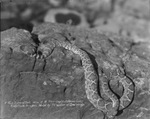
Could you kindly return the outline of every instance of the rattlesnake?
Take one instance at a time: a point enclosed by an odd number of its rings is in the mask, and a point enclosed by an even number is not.
[[[130,104],[134,94],[134,86],[132,82],[129,77],[123,76],[125,75],[120,75],[120,73],[117,73],[119,74],[113,77],[118,80],[123,86],[124,87],[124,91],[123,94],[119,100],[118,99],[115,95],[115,94],[110,91],[108,84],[107,76],[99,73],[99,78],[98,75],[96,73],[90,58],[87,53],[76,46],[63,39],[59,39],[64,37],[57,35],[56,33],[56,35],[49,37],[44,38],[46,42],[44,42],[43,38],[42,40],[38,49],[38,50],[42,52],[42,56],[46,58],[48,56],[49,56],[52,50],[56,45],[64,48],[67,49],[80,56],[81,58],[82,63],[84,71],[85,79],[85,91],[88,99],[97,109],[101,110],[107,114],[107,116],[111,118],[111,117],[115,116],[118,110],[121,110],[125,108]],[[9,34],[8,39],[6,36],[4,32],[3,34],[2,32],[2,36],[4,36],[7,38],[2,38],[2,46],[8,46],[13,48],[13,50],[18,52],[20,48],[22,50],[24,51],[22,52],[28,55],[31,55],[35,53],[35,44],[30,41],[30,36],[28,32],[20,31],[22,30],[17,31],[16,29],[12,29],[11,28],[10,33],[6,33],[7,34]],[[107,98],[111,99],[112,102],[107,101],[102,98],[98,93],[97,88],[98,82],[97,84],[98,80],[99,79],[103,93],[105,94]],[[13,37],[14,41],[11,41]],[[39,56],[40,55],[37,55],[37,59]],[[17,36],[14,35],[18,34],[17,35]],[[17,41],[16,39],[17,37]]]
[[[95,107],[100,110],[101,110],[106,113],[107,117],[112,118],[117,114],[118,110],[121,110],[128,106],[131,101],[131,100],[133,97],[133,87],[132,83],[128,78],[124,77],[123,76],[119,82],[123,85],[124,89],[124,92],[121,98],[119,100],[117,97],[114,93],[113,94],[109,88],[108,83],[107,76],[99,73],[99,78],[98,75],[96,73],[90,58],[87,53],[76,46],[67,41],[66,40],[63,36],[60,36],[60,34],[56,34],[52,35],[52,34],[42,39],[42,40],[40,45],[38,49],[41,53],[42,51],[42,56],[38,55],[37,54],[37,58],[45,58],[49,56],[53,48],[56,46],[62,47],[73,52],[74,53],[80,56],[82,63],[84,71],[85,79],[85,90],[87,98],[93,105]],[[98,92],[97,90],[98,82],[100,80],[101,88],[108,99],[109,98],[111,101],[112,102],[104,100]],[[131,85],[131,89],[130,87]],[[129,99],[128,97],[129,95]]]
[[[117,114],[117,110],[119,106],[119,102],[117,97],[109,90],[108,83],[106,80],[107,77],[105,76],[99,76],[101,77],[100,79],[103,91],[104,91],[105,95],[113,101],[111,102],[105,101],[104,99],[99,96],[97,89],[98,81],[98,77],[95,71],[92,63],[87,53],[76,46],[71,44],[71,43],[65,41],[61,39],[55,41],[51,39],[52,43],[51,41],[52,44],[46,43],[48,44],[41,44],[39,48],[42,52],[42,56],[45,57],[46,57],[50,54],[52,47],[56,47],[54,45],[65,48],[66,49],[71,51],[76,54],[80,56],[82,63],[84,71],[85,79],[85,90],[87,98],[97,109],[101,110],[106,113],[108,117],[112,117]],[[38,55],[37,58],[42,57]]]

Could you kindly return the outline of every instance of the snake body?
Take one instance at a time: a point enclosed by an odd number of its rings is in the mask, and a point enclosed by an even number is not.
[[[50,33],[50,35],[46,35],[46,37],[40,39],[41,42],[38,49],[41,53],[42,51],[42,56],[37,55],[37,58],[44,57],[46,57],[45,58],[51,54],[53,48],[56,46],[62,47],[73,52],[74,53],[80,56],[82,62],[83,70],[84,68],[85,84],[85,90],[87,98],[93,105],[96,108],[104,112],[108,116],[106,117],[112,118],[117,114],[118,110],[121,110],[125,108],[131,103],[133,96],[134,91],[133,84],[130,79],[129,79],[126,77],[120,77],[120,78],[119,82],[123,85],[124,89],[123,95],[122,95],[120,99],[118,99],[114,93],[109,89],[108,83],[108,79],[106,75],[102,74],[97,75],[97,73],[96,73],[93,65],[91,60],[87,53],[76,46],[65,40],[64,36],[59,34],[60,32],[54,27],[60,27],[60,29],[64,29],[61,26],[49,23],[49,24],[44,24],[35,28],[33,32],[39,35],[41,35],[45,34],[45,31],[58,32],[54,34],[56,35],[51,35],[54,33]],[[102,95],[98,93],[98,82],[100,82],[99,84],[101,85],[100,90],[101,88],[100,93],[103,93],[107,98],[108,99],[112,100],[110,101],[106,100]],[[43,30],[44,31],[38,31],[39,28],[40,30],[42,26]],[[43,28],[47,28],[48,29],[45,29]]]
[[[134,94],[134,86],[132,82],[128,77],[125,76],[118,81],[123,85],[124,89],[124,92],[120,99],[120,103],[119,110],[121,110],[127,107],[128,105],[129,107],[129,105],[132,101]]]
[[[87,98],[97,109],[101,110],[107,114],[107,116],[111,118],[117,114],[117,110],[119,106],[119,102],[117,97],[109,90],[108,83],[106,80],[107,77],[105,76],[100,75],[101,78],[100,79],[101,85],[104,92],[107,97],[112,100],[112,102],[108,101],[106,101],[99,95],[97,90],[98,82],[98,77],[96,73],[92,63],[90,59],[90,58],[87,53],[76,46],[71,44],[71,43],[63,41],[64,40],[60,41],[61,40],[57,41],[56,39],[55,44],[53,41],[53,44],[58,45],[56,46],[62,47],[73,52],[74,53],[80,56],[82,63],[84,71],[85,79],[85,90]],[[42,48],[40,48],[45,50],[42,50],[44,58],[45,57],[47,57],[49,55],[50,51],[52,45],[41,45]]]

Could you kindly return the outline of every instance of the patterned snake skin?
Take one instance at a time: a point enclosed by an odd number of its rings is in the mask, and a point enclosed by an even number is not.
[[[121,98],[120,99],[120,103],[119,110],[121,110],[127,107],[128,105],[129,107],[129,105],[132,101],[134,94],[134,86],[132,82],[129,78],[124,76],[124,77],[119,80],[119,82],[123,85],[124,89],[124,92]]]
[[[53,46],[55,45],[61,47],[62,47],[73,52],[74,53],[80,56],[82,63],[84,71],[85,79],[85,90],[87,97],[87,98],[97,109],[101,110],[106,113],[106,115],[110,118],[114,117],[117,113],[117,111],[119,107],[119,102],[117,97],[109,90],[108,83],[106,79],[107,78],[106,76],[102,76],[99,74],[101,78],[100,79],[101,84],[103,91],[108,98],[112,100],[112,102],[108,101],[106,101],[102,98],[100,96],[98,93],[97,89],[98,83],[98,77],[95,71],[92,63],[89,57],[86,52],[82,50],[68,42],[61,40],[63,41],[54,40],[56,41],[53,41]],[[43,44],[40,46],[40,50],[42,50],[42,58],[49,56],[51,51],[52,45],[48,44]],[[38,59],[41,56],[37,56]]]
[[[58,38],[57,35],[59,34],[53,36],[57,36],[55,37],[57,38],[52,37],[49,37],[43,38],[47,40],[46,41],[46,42],[47,43],[42,43],[42,41],[39,47],[39,51],[42,52],[42,56],[38,55],[37,54],[37,58],[45,58],[51,54],[53,48],[56,46],[62,47],[73,52],[74,53],[80,56],[82,63],[84,71],[85,79],[85,90],[87,98],[93,105],[93,106],[102,111],[106,114],[108,118],[115,118],[113,117],[117,114],[118,110],[121,110],[125,108],[130,104],[133,97],[133,85],[131,81],[126,77],[120,78],[122,79],[118,81],[123,85],[124,89],[124,91],[122,96],[119,100],[113,92],[109,89],[107,76],[103,75],[104,74],[99,74],[99,78],[98,75],[96,73],[92,63],[87,53],[79,48],[77,46],[73,45],[67,41],[60,39],[60,35]],[[100,82],[101,88],[102,90],[99,92],[103,92],[106,97],[112,101],[103,100],[105,99],[98,93],[98,81]],[[43,40],[43,42],[45,41],[45,40]]]

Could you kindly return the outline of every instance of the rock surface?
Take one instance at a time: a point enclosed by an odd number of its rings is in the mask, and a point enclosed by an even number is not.
[[[101,111],[94,108],[87,99],[85,94],[83,69],[80,61],[80,57],[65,49],[58,47],[56,47],[48,58],[44,59],[37,59],[23,53],[20,46],[24,45],[30,48],[31,44],[34,44],[32,48],[36,47],[35,40],[25,34],[23,30],[15,29],[8,29],[0,34],[4,34],[2,38],[2,47],[0,55],[0,67],[2,67],[0,71],[1,91],[1,113],[0,117],[3,119],[50,119],[76,119],[80,118],[87,119],[103,119],[104,115]],[[97,32],[93,30],[79,29],[64,25],[55,25],[53,26],[57,28],[55,30],[59,31],[61,29],[67,29],[64,33],[71,43],[72,43],[86,51],[89,55],[97,72],[101,71],[110,78],[110,87],[120,98],[123,92],[123,87],[118,81],[112,78],[115,74],[115,68],[106,68],[106,63],[111,67],[117,67],[127,76],[131,78],[135,86],[135,93],[134,98],[131,104],[116,116],[116,119],[149,119],[150,105],[149,99],[150,97],[150,88],[149,90],[150,82],[150,52],[149,45],[145,44],[136,44],[130,39],[112,34],[97,33]],[[34,27],[32,33],[38,35],[38,39],[43,39],[44,35],[46,36],[50,35],[52,31],[49,31],[50,23],[43,23],[42,25]],[[18,37],[16,30],[19,31],[25,37]],[[11,36],[10,30],[13,35],[13,41]],[[18,44],[18,39],[22,42]],[[13,50],[17,47],[17,50]]]

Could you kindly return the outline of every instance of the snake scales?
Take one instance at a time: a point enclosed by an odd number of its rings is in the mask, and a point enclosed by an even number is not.
[[[130,79],[124,76],[122,77],[121,78],[119,81],[123,86],[124,87],[124,91],[122,96],[119,100],[118,98],[109,88],[108,83],[107,76],[103,75],[104,74],[99,74],[99,78],[98,75],[96,73],[90,58],[87,53],[76,46],[65,40],[61,38],[60,37],[58,34],[55,34],[52,38],[52,36],[44,38],[43,43],[41,41],[41,43],[38,50],[42,52],[42,56],[37,55],[37,58],[45,58],[50,55],[51,52],[54,47],[57,46],[62,47],[73,52],[74,53],[80,56],[82,63],[84,71],[85,81],[85,90],[87,98],[93,105],[95,107],[100,110],[101,110],[106,113],[107,117],[112,118],[117,114],[118,110],[122,110],[123,109],[129,105],[133,97],[134,91],[133,84]],[[97,89],[98,85],[98,81],[100,81],[101,87],[101,88],[106,96],[111,100],[111,102],[109,101],[104,100],[98,93]],[[62,35],[61,37],[63,37]]]

